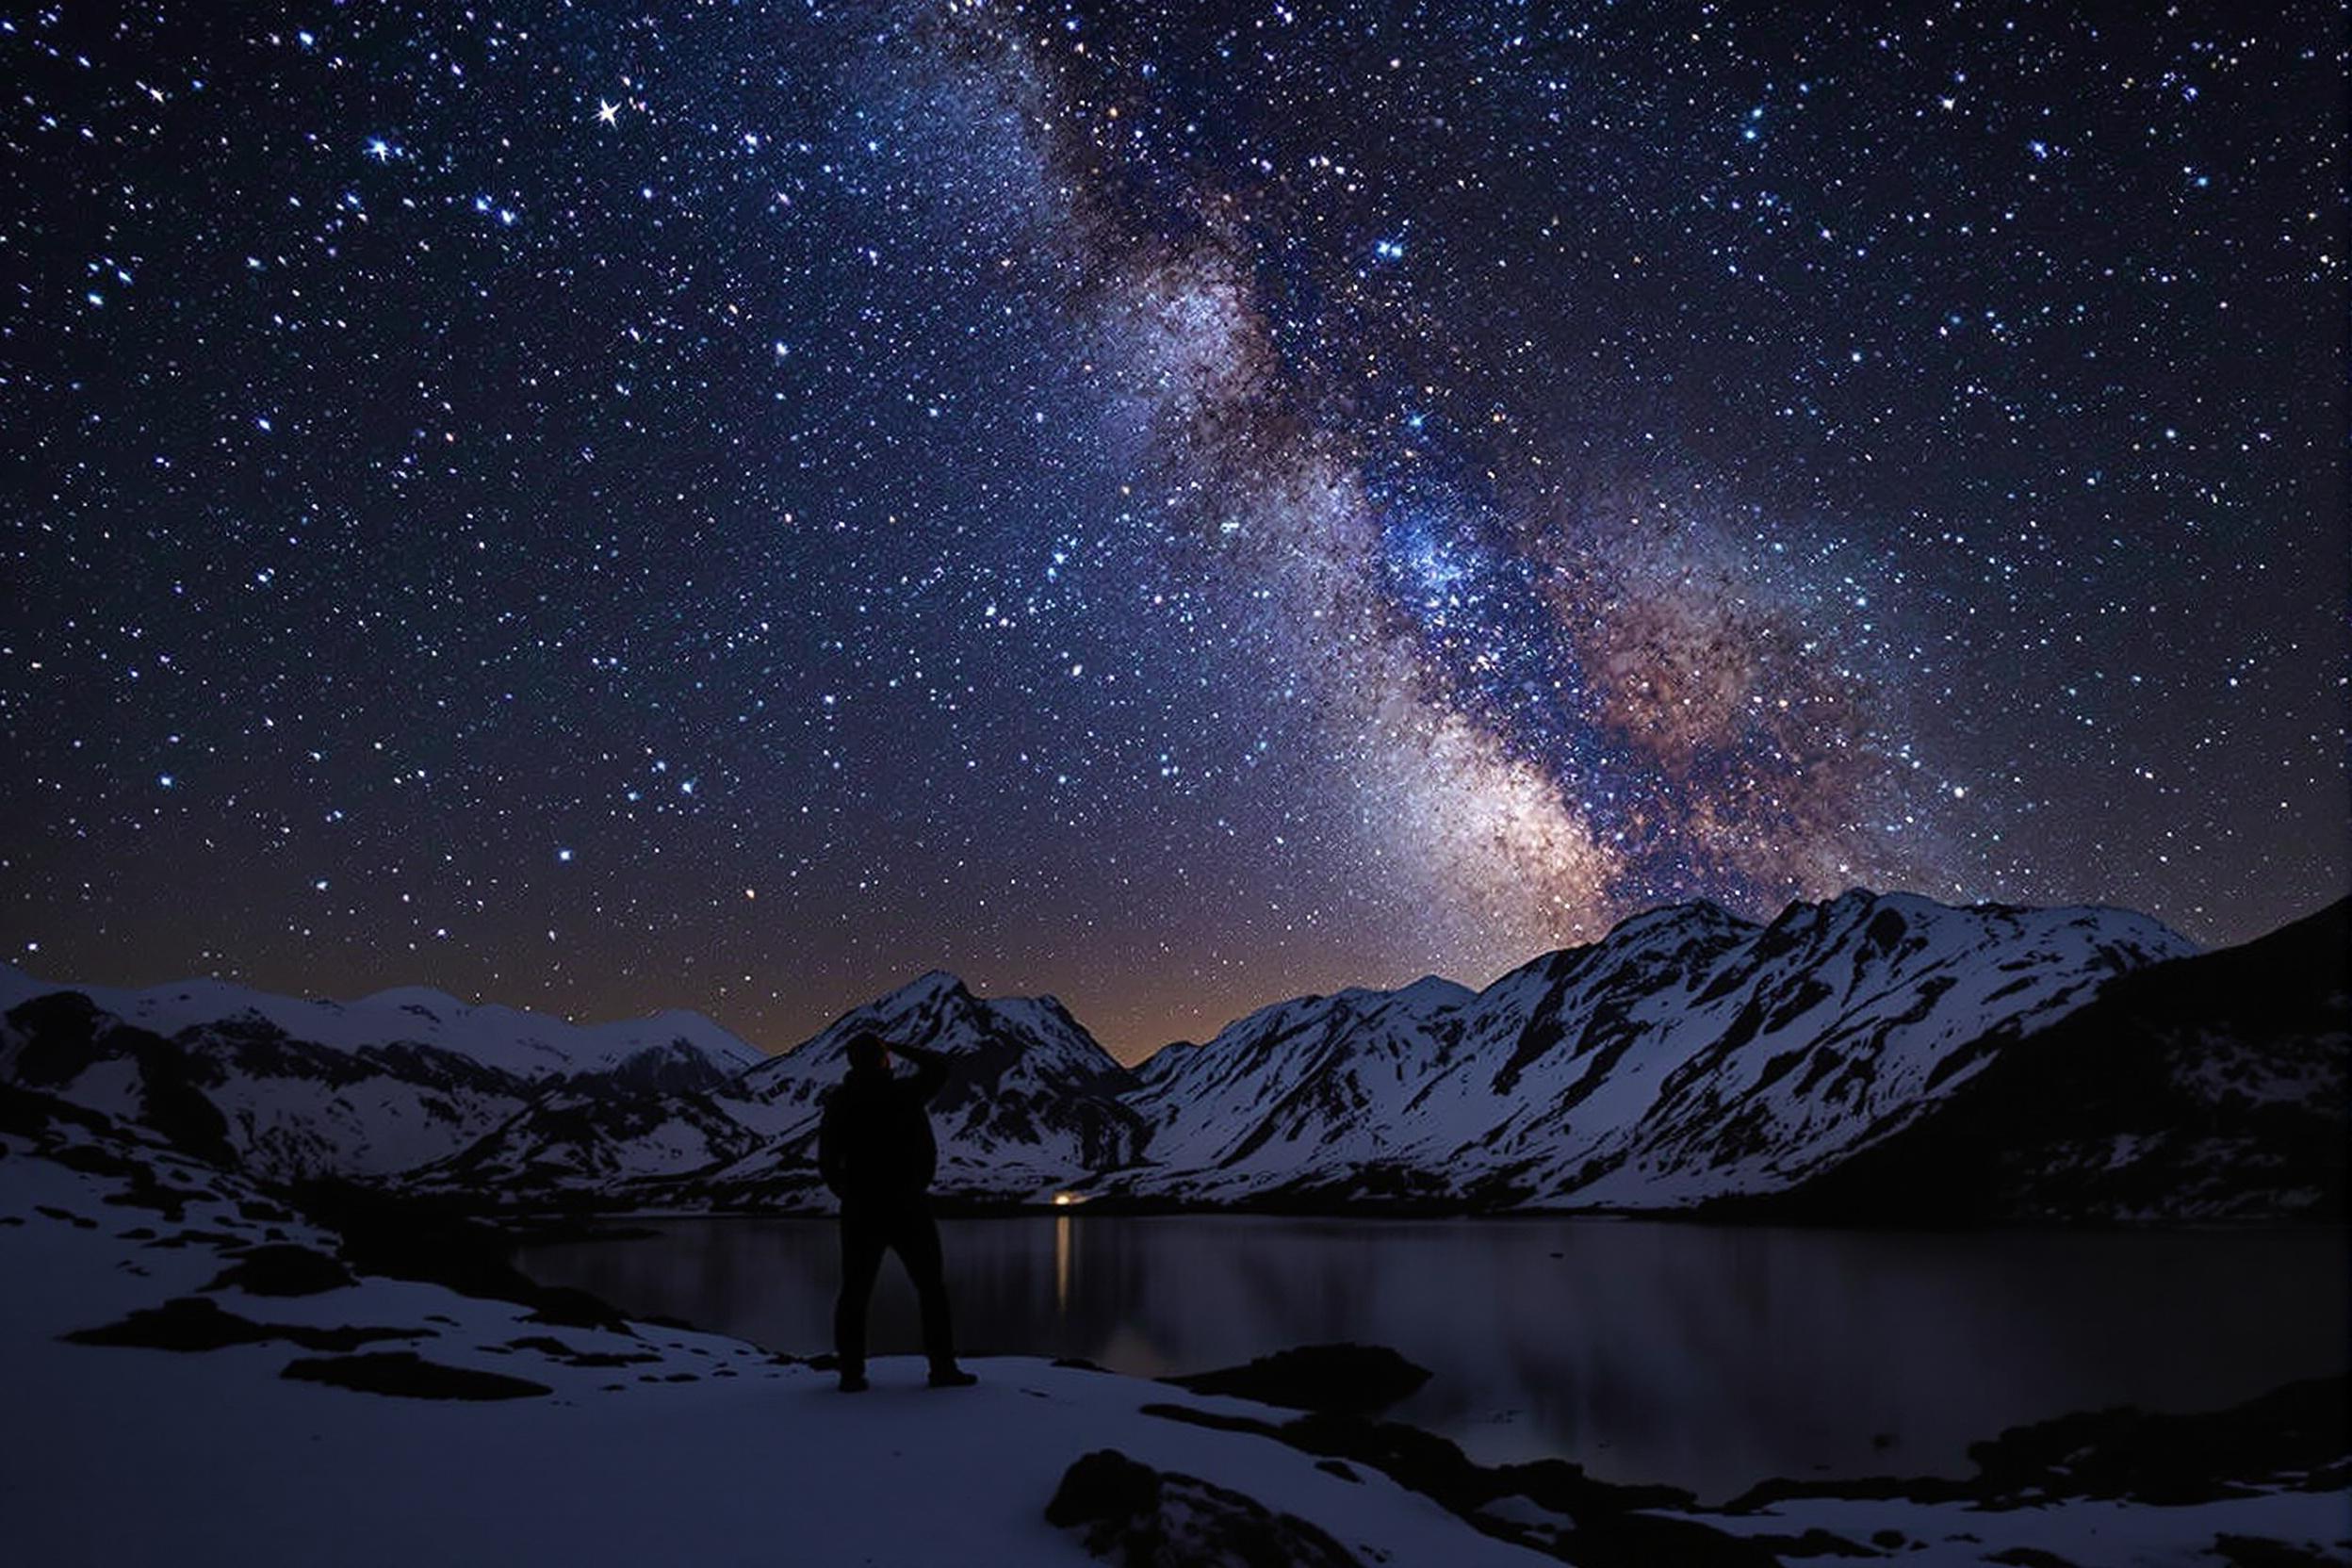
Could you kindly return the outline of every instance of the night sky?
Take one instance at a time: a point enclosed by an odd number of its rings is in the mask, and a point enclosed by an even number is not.
[[[1890,21],[1775,5],[370,6],[7,9],[0,383],[8,589],[0,657],[9,821],[0,870],[6,956],[45,977],[137,983],[208,972],[304,995],[416,983],[586,1018],[696,1006],[772,1050],[932,966],[992,991],[1054,991],[1124,1056],[1288,994],[1442,972],[1473,983],[1655,904],[1705,895],[1752,916],[1857,884],[1959,900],[2122,903],[2213,943],[2269,930],[2346,887],[2344,19],[2341,8],[1945,4]]]

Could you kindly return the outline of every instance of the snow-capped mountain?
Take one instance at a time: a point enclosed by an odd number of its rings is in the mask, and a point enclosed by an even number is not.
[[[1159,1129],[1140,1167],[1109,1177],[1109,1189],[1139,1197],[1217,1201],[1411,1198],[1495,1205],[1679,1207],[1723,1194],[1779,1190],[1903,1121],[1979,1070],[2001,1047],[2087,1001],[2101,983],[2128,970],[2196,951],[2185,939],[2147,917],[2108,908],[1951,907],[1921,897],[1855,890],[1824,904],[1796,904],[1761,927],[1707,903],[1659,908],[1624,923],[1600,942],[1543,956],[1477,994],[1428,980],[1394,993],[1350,991],[1268,1007],[1170,1059],[1147,1062],[1135,1103]]]
[[[471,1006],[440,992],[409,987],[347,1004],[286,998],[219,981],[196,980],[140,989],[97,987],[64,989],[0,966],[0,1074],[119,1116],[191,1089],[220,1113],[229,1150],[254,1172],[279,1180],[328,1175],[377,1179],[398,1176],[467,1149],[552,1089],[604,1098],[709,1088],[764,1060],[760,1054],[699,1015],[675,1011],[642,1020],[583,1026],[500,1006]]]
[[[842,1017],[805,1043],[708,1092],[631,1098],[565,1092],[549,1096],[447,1165],[418,1175],[431,1184],[624,1188],[651,1202],[739,1204],[819,1202],[812,1147],[825,1094],[846,1071],[845,1045],[862,1032],[947,1054],[949,1081],[930,1106],[941,1154],[937,1190],[974,1198],[1029,1200],[1134,1158],[1150,1129],[1120,1099],[1131,1076],[1052,997],[981,1000],[953,975],[936,971]]]
[[[765,1054],[697,1013],[674,1009],[641,1019],[582,1025],[497,1004],[468,1004],[440,990],[420,987],[388,988],[353,1002],[294,999],[215,979],[193,979],[140,988],[63,985],[39,980],[15,967],[0,963],[0,1014],[30,997],[71,988],[122,1022],[169,1037],[199,1026],[264,1023],[290,1039],[347,1054],[395,1047],[429,1047],[523,1080],[640,1069],[645,1059],[704,1057],[729,1076],[767,1059]]]
[[[1176,1044],[1152,1055],[1137,1070],[1138,1087],[1129,1102],[1153,1127],[1143,1168],[1119,1177],[1121,1190],[1168,1195],[1178,1181],[1212,1182],[1235,1192],[1330,1166],[1365,1164],[1395,1156],[1422,1121],[1416,1096],[1461,1039],[1463,1009],[1478,993],[1432,975],[1394,992],[1352,988],[1330,997],[1305,997],[1267,1006],[1230,1025],[1205,1044]]]
[[[2008,1052],[1897,1133],[1779,1198],[1749,1205],[1750,1212],[1848,1222],[1985,1222],[2043,1219],[2341,1219],[2346,1210],[2349,1106],[2346,1070],[2352,1067],[2352,902],[2344,902],[2243,946],[2188,957],[2130,973],[2019,1050]]]
[[[823,1097],[848,1070],[843,1048],[861,1032],[942,1053],[949,1057],[948,1081],[930,1106],[941,1153],[938,1188],[1013,1196],[1039,1194],[1135,1158],[1151,1130],[1143,1118],[1122,1102],[1132,1077],[1052,996],[986,1000],[975,997],[953,975],[937,972],[844,1016],[812,1039],[744,1075],[727,1092],[745,1119],[769,1135],[755,1153],[707,1177],[714,1192],[758,1193],[810,1166]]]
[[[2121,909],[1967,906],[1857,890],[1756,923],[1706,902],[1660,908],[1625,922],[1598,942],[1544,956],[1477,992],[1441,978],[1283,1002],[1124,1070],[1052,998],[980,998],[938,972],[850,1012],[785,1055],[766,1059],[691,1013],[587,1029],[411,991],[344,1005],[292,1002],[207,984],[137,992],[57,993],[11,971],[0,975],[0,1073],[103,1109],[183,1125],[269,1176],[336,1174],[514,1206],[792,1208],[824,1206],[812,1152],[824,1095],[844,1073],[843,1045],[860,1031],[945,1053],[952,1070],[931,1111],[942,1152],[937,1191],[966,1200],[1029,1202],[1072,1187],[1107,1202],[1191,1205],[1686,1208],[1788,1191],[1890,1141],[1999,1066],[2006,1075],[2120,975],[2169,972],[2196,949],[2155,921]],[[2221,1058],[2181,1046],[2181,1071],[2226,1072]]]

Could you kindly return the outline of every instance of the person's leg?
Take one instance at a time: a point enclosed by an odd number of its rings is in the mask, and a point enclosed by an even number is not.
[[[841,1282],[834,1317],[834,1336],[840,1374],[845,1387],[863,1386],[867,1318],[871,1296],[889,1238],[887,1227],[879,1222],[880,1217],[845,1205],[840,1219],[841,1255]]]
[[[937,1226],[927,1205],[918,1203],[895,1217],[893,1243],[918,1295],[924,1348],[934,1382],[965,1380],[956,1366],[948,1298],[944,1282],[942,1252]]]

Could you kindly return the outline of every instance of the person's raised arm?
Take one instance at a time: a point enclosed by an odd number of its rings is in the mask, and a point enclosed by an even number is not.
[[[945,1084],[948,1072],[948,1058],[945,1054],[923,1048],[892,1043],[890,1050],[915,1063],[916,1070],[907,1083],[921,1099],[927,1100],[935,1095]]]

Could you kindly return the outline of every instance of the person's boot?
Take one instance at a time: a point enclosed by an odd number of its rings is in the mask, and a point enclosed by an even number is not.
[[[935,1366],[930,1372],[928,1381],[930,1387],[935,1389],[973,1386],[978,1381],[977,1375],[951,1364],[942,1367]]]
[[[841,1371],[839,1380],[839,1391],[844,1393],[856,1393],[868,1391],[869,1383],[863,1371],[844,1368]]]

